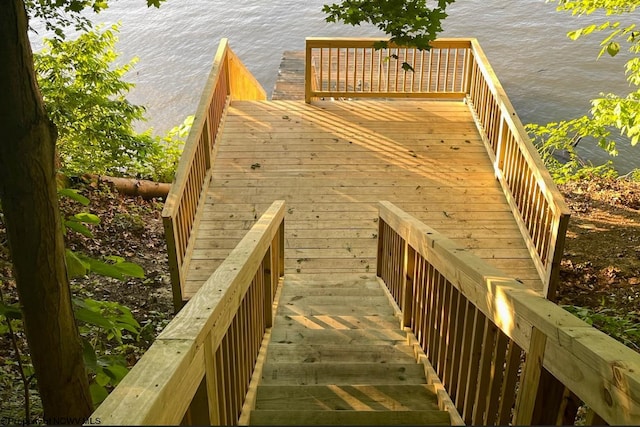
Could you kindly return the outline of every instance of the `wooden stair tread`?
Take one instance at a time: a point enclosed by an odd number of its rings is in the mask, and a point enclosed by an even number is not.
[[[311,344],[334,345],[343,345],[342,351],[349,351],[349,347],[357,344],[384,345],[407,344],[406,336],[400,329],[350,329],[346,330],[310,329],[298,329],[288,330],[285,328],[275,328],[272,330],[271,343],[288,344]]]
[[[363,316],[375,314],[384,315],[393,315],[394,312],[390,305],[383,306],[341,305],[338,298],[335,305],[331,304],[313,304],[315,303],[305,304],[301,303],[288,305],[286,304],[279,305],[277,315],[348,315]]]
[[[423,366],[416,363],[389,363],[385,364],[377,363],[306,363],[300,364],[269,362],[264,366],[262,374],[262,385],[315,385],[338,384],[358,385],[371,384],[422,384],[426,383]]]
[[[410,346],[405,344],[395,345],[349,345],[349,351],[345,351],[345,346],[320,344],[313,345],[295,344],[282,344],[270,343],[267,355],[267,361],[287,363],[353,363],[357,362],[366,363],[390,363],[399,362],[408,363],[415,360],[414,349]]]
[[[294,285],[304,287],[310,287],[320,285],[341,287],[342,286],[347,286],[374,285],[379,287],[375,274],[353,273],[329,274],[319,274],[289,273],[285,278],[285,284]]]
[[[360,385],[290,386],[263,386],[258,390],[256,410],[283,410],[287,409],[302,410],[372,410],[376,411],[391,410],[397,411],[406,410],[439,410],[433,385]]]
[[[298,315],[293,314],[289,315],[277,316],[274,319],[274,326],[288,330],[305,329],[312,329],[316,330],[323,329],[331,330],[366,329],[370,328],[393,329],[398,328],[399,324],[399,320],[395,316],[389,315],[369,315],[365,316],[337,315]]]
[[[255,395],[255,405],[250,414],[250,424],[257,425],[451,425],[448,412],[439,410],[434,386],[428,385],[423,364],[416,362],[415,349],[409,345],[406,332],[400,329],[400,323],[386,293],[375,276],[371,274],[327,274],[315,275],[286,273],[270,338]]]
[[[360,295],[356,296],[343,296],[321,295],[308,296],[296,294],[292,296],[290,292],[289,295],[282,295],[280,301],[280,305],[295,306],[328,305],[364,306],[373,307],[390,307],[388,299],[384,294],[373,296]]]
[[[282,292],[282,297],[284,301],[291,297],[298,296],[308,297],[315,296],[333,297],[354,296],[380,296],[384,295],[384,292],[376,282],[375,286],[364,286],[360,285],[342,286],[320,284],[312,286],[307,286],[303,287],[297,286],[284,286]]]
[[[300,411],[284,410],[280,411],[256,410],[251,413],[250,425],[450,425],[450,417],[448,413],[443,411],[351,411],[347,410],[341,411]]]

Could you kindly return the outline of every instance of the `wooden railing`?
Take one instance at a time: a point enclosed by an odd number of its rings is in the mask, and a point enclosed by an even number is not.
[[[500,272],[388,202],[381,202],[380,209],[377,271],[402,311],[402,321],[415,335],[466,424],[489,425],[573,424],[579,420],[587,424],[640,424],[640,355],[570,314],[557,305]],[[578,408],[588,408],[583,416]]]
[[[489,154],[494,164],[494,168],[540,275],[544,286],[543,294],[552,300],[555,295],[564,245],[564,241],[570,215],[569,210],[518,117],[506,94],[491,67],[477,40],[470,40],[473,57],[470,69],[468,95],[468,101],[484,140]]]
[[[220,44],[210,73],[203,91],[194,121],[177,168],[176,175],[162,213],[166,239],[173,292],[174,305],[177,310],[183,305],[182,292],[188,267],[189,254],[193,246],[191,234],[198,220],[198,208],[206,196],[204,190],[207,186],[215,152],[218,133],[223,124],[229,99],[250,100],[266,100],[266,94],[264,90],[229,47],[227,40],[223,39]]]
[[[375,49],[374,44],[380,39],[360,38],[306,38],[306,82],[305,97],[307,102],[314,98],[398,97],[405,98],[423,98],[427,97],[463,99],[466,95],[470,48],[468,40],[442,39],[433,42],[431,50],[427,51],[390,44],[385,49]],[[402,63],[411,65],[412,70],[405,70]]]
[[[275,201],[227,258],[169,324],[129,373],[92,415],[91,420],[99,419],[104,425],[156,425],[161,424],[236,425],[239,419],[266,330],[272,325],[274,296],[284,272],[284,201]]]
[[[306,50],[306,102],[319,98],[401,97],[406,98],[457,98],[468,102],[495,169],[496,176],[501,184],[543,283],[542,293],[550,299],[554,298],[566,230],[569,219],[569,210],[529,138],[476,39],[441,39],[434,41],[429,51],[390,45],[388,49],[375,50],[376,39],[340,39],[308,38]],[[414,70],[403,70],[402,62],[407,62]]]

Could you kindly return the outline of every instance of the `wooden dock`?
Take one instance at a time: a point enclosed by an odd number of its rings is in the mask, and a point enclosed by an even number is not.
[[[635,352],[583,322],[546,298],[554,296],[569,212],[475,38],[435,40],[428,53],[390,44],[384,53],[377,52],[375,39],[311,38],[306,41],[304,68],[297,53],[286,53],[272,101],[223,39],[216,56],[163,213],[175,303],[180,310],[139,362],[91,417],[107,424],[233,425],[238,424],[469,424],[473,425],[640,424],[640,360]],[[411,58],[414,71],[392,68],[386,58]],[[304,99],[300,97],[300,82],[305,82]]]
[[[498,182],[482,141],[467,106],[461,102],[438,101],[401,101],[389,102],[360,100],[352,102],[315,101],[310,104],[299,101],[232,101],[218,144],[217,153],[189,268],[183,298],[188,299],[194,294],[274,200],[285,200],[287,204],[285,268],[288,273],[308,274],[325,273],[368,273],[376,271],[377,201],[388,200],[457,241],[461,246],[535,289],[542,290],[540,279]]]
[[[271,100],[304,100],[305,90],[305,55],[304,51],[284,51],[278,71],[275,87],[271,96]]]

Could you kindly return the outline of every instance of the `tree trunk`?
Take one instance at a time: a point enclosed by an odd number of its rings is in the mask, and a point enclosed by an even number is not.
[[[54,161],[56,134],[55,127],[45,113],[42,97],[37,86],[30,43],[27,35],[28,23],[23,0],[0,0],[0,106],[0,193],[16,280],[30,352],[35,369],[47,423],[57,424],[82,423],[92,412],[92,403],[82,356],[82,348],[72,309],[69,284],[66,273],[65,250],[57,198]]]

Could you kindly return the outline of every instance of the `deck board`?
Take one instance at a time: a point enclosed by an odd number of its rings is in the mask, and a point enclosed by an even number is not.
[[[459,243],[461,249],[468,250],[536,289],[543,287],[493,170],[491,163],[467,106],[458,101],[370,101],[346,102],[316,101],[308,105],[301,101],[235,101],[231,103],[219,140],[206,202],[197,234],[184,297],[190,298],[273,201],[282,198],[287,202],[285,271],[291,273],[374,273],[378,230],[376,202],[388,200]]]

